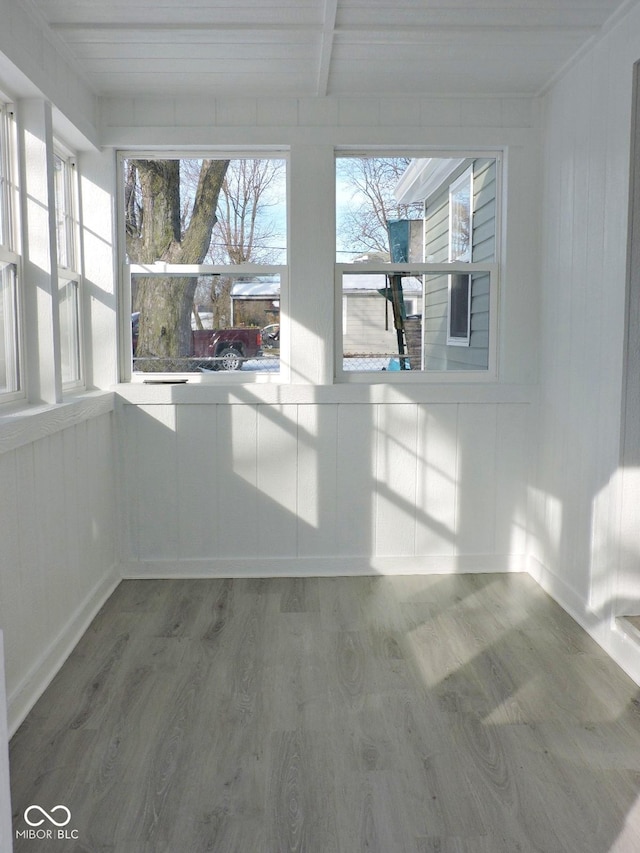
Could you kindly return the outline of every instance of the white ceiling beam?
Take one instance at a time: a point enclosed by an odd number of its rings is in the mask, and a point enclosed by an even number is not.
[[[338,0],[325,0],[325,6],[322,31],[317,83],[316,91],[317,95],[321,97],[328,94],[328,86],[336,25],[337,8]]]

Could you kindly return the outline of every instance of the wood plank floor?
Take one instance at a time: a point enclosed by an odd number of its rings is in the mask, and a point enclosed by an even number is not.
[[[77,853],[304,853],[637,853],[640,849],[640,691],[526,575],[457,576],[247,580],[125,581],[120,585],[11,742],[14,832],[25,832],[24,810],[35,803],[47,811],[64,804],[72,813],[65,840],[17,838],[14,850]]]

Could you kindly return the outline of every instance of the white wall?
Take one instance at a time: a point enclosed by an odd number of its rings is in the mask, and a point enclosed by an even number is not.
[[[0,529],[2,533],[2,550],[0,554],[0,623],[4,632],[6,685],[9,709],[9,728],[12,733],[73,647],[95,613],[118,581],[115,518],[115,473],[113,438],[113,403],[111,395],[99,395],[79,403],[62,405],[52,418],[46,407],[17,420],[14,429],[6,416],[0,425]]]
[[[52,225],[53,193],[51,182],[53,132],[51,107],[43,98],[19,99],[17,106],[21,150],[28,154],[29,169],[21,174],[23,232],[29,235],[20,274],[24,346],[24,401],[1,407],[0,418],[0,627],[4,630],[10,732],[15,730],[119,579],[117,549],[113,396],[108,390],[117,379],[117,351],[113,234],[113,196],[114,158],[87,149],[77,158],[82,212],[81,246],[83,330],[87,353],[85,366],[86,392],[74,388],[75,398],[64,395],[59,368],[57,330],[57,275]]]
[[[0,0],[0,90],[7,97],[13,99],[24,97],[43,97],[56,106],[54,118],[60,129],[68,135],[68,142],[75,144],[82,139],[97,145],[97,106],[96,99],[83,74],[79,72],[67,49],[39,16],[34,5],[16,0]]]
[[[616,628],[618,570],[623,549],[630,549],[637,564],[640,551],[637,521],[634,526],[636,538],[622,542],[625,514],[638,517],[639,506],[622,505],[621,483],[631,472],[620,467],[631,122],[633,65],[640,57],[640,11],[637,7],[600,39],[544,98],[544,165],[542,301],[541,326],[541,385],[538,474],[532,490],[532,572],[637,679],[640,675],[639,654]]]
[[[160,389],[137,385],[117,388],[125,403],[119,410],[124,571],[131,575],[487,570],[521,567],[526,549],[526,487],[532,440],[529,428],[536,375],[536,233],[530,226],[538,207],[538,136],[536,106],[529,100],[384,100],[181,101],[117,100],[103,102],[102,122],[105,142],[126,147],[151,141],[157,145],[284,146],[290,153],[290,280],[288,297],[281,301],[284,370],[279,383],[232,386],[237,377],[216,376],[218,390],[192,386]],[[335,199],[335,149],[354,146],[428,146],[435,150],[504,150],[505,232],[499,307],[502,328],[498,381],[466,385],[458,382],[392,386],[379,376],[377,385],[334,384],[334,327],[341,324],[341,311],[334,319]]]
[[[455,395],[442,396],[417,393],[387,394],[381,389],[347,389],[349,393],[260,389],[247,387],[221,395],[218,402],[181,403],[154,389],[144,405],[135,393],[138,405],[121,404],[119,440],[123,451],[123,478],[120,489],[125,541],[124,572],[132,576],[323,574],[471,571],[523,569],[526,546],[526,511],[531,413],[525,394],[511,390],[497,395],[476,394],[476,402],[458,403]]]

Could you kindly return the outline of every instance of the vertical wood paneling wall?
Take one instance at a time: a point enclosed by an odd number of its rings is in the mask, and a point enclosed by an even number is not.
[[[633,64],[640,58],[640,11],[636,8],[607,33],[553,88],[544,99],[544,179],[541,302],[541,395],[537,475],[532,491],[532,532],[531,571],[637,679],[640,675],[637,647],[632,649],[616,628],[618,571],[622,547],[630,549],[636,566],[640,565],[640,535],[637,521],[640,507],[621,504],[620,482],[632,472],[621,467],[622,400]],[[623,543],[621,533],[625,514],[634,518],[635,540]],[[640,607],[640,572],[636,571],[636,596]]]
[[[115,520],[115,472],[113,448],[113,413],[106,413],[54,431],[44,436],[0,453],[0,528],[2,532],[0,583],[0,622],[4,635],[10,730],[14,729],[65,658],[94,614],[116,583],[117,555]]]
[[[124,475],[119,492],[126,532],[125,575],[281,574],[522,569],[526,549],[527,485],[530,477],[531,405],[524,403],[404,403],[123,405],[120,412]]]

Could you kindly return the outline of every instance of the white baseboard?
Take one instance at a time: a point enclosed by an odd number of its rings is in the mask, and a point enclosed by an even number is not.
[[[525,558],[521,555],[472,555],[456,556],[450,555],[431,556],[351,557],[249,558],[245,559],[225,558],[194,560],[128,560],[121,566],[123,579],[146,578],[211,578],[228,577],[241,578],[349,576],[432,574],[474,573],[526,571]]]
[[[97,613],[121,581],[119,566],[115,563],[111,570],[94,588],[70,615],[65,625],[46,650],[7,697],[9,738],[13,735],[66,660]]]
[[[581,596],[561,578],[533,557],[529,557],[527,570],[533,578],[592,638],[635,683],[640,685],[640,637],[629,631],[610,613],[597,613],[587,607]]]

